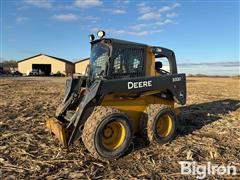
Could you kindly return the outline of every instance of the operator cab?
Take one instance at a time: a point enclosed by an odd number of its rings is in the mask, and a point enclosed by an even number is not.
[[[137,77],[152,76],[171,74],[176,74],[177,72],[176,62],[174,52],[166,48],[150,46],[143,44],[127,41],[110,38],[104,38],[105,32],[100,30],[97,34],[100,39],[94,40],[94,35],[90,35],[91,50],[90,61],[90,65],[89,69],[88,76],[93,79],[99,78],[112,79],[117,79]],[[163,68],[163,63],[156,60],[161,58],[166,58],[169,63],[169,72]],[[152,69],[151,71],[158,72],[153,74],[148,70],[150,65]],[[152,61],[152,65],[148,63]]]

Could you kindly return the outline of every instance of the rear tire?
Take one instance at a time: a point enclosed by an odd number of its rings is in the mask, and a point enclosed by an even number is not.
[[[128,118],[124,113],[110,107],[104,106],[99,106],[94,109],[91,115],[87,120],[84,125],[82,136],[82,140],[85,146],[90,153],[96,158],[103,160],[110,160],[115,159],[123,155],[128,149],[132,141],[132,129],[131,124]]]
[[[146,109],[142,115],[140,121],[140,123],[141,133],[144,139],[149,143],[153,142],[154,140],[158,143],[160,144],[164,144],[169,142],[174,139],[177,134],[177,123],[175,114],[171,106],[165,105],[154,104],[150,104]]]

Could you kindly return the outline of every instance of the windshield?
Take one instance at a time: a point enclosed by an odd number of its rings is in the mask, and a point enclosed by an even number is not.
[[[106,45],[99,43],[94,45],[93,46],[91,51],[90,60],[90,64],[91,68],[90,72],[90,76],[95,77],[103,74],[105,70],[107,59],[108,61],[109,53],[109,49]]]

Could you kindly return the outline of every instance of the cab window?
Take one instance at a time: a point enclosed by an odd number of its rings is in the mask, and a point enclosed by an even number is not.
[[[119,53],[113,60],[112,76],[116,77],[116,76],[121,78],[128,77],[136,77],[143,76],[144,74],[144,49],[140,48],[139,49],[133,48],[127,48],[129,49],[124,49],[119,52]]]

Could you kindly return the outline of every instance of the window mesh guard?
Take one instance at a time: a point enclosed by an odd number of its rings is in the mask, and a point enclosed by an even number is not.
[[[135,48],[126,48],[128,49],[124,49],[120,50],[118,54],[113,60],[112,78],[118,78],[137,77],[144,76],[144,49],[142,48],[137,49]]]

